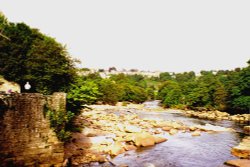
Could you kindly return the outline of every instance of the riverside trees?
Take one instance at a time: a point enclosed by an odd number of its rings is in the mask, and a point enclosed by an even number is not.
[[[74,60],[68,56],[66,48],[52,38],[45,35],[39,32],[39,30],[30,28],[29,26],[23,23],[13,23],[9,22],[3,14],[0,14],[0,29],[2,34],[8,38],[0,37],[0,75],[4,76],[7,80],[14,81],[18,83],[22,86],[28,81],[32,84],[31,90],[33,92],[39,92],[45,94],[50,94],[56,91],[67,91],[69,87],[70,83],[72,83],[76,74],[74,64]]]
[[[244,68],[237,68],[231,71],[219,71],[215,73],[211,71],[201,71],[201,76],[194,76],[194,74],[189,73],[175,74],[172,78],[167,80],[163,82],[159,88],[158,94],[158,98],[163,101],[163,105],[167,107],[188,108],[198,108],[200,107],[208,109],[216,109],[225,111],[229,111],[234,114],[239,113],[248,113],[250,106],[250,63],[248,60],[248,66]]]
[[[36,29],[31,28],[27,25],[23,23],[10,23],[3,14],[0,14],[0,74],[10,81],[14,81],[22,85],[28,81],[32,84],[32,92],[37,92],[45,94],[50,94],[56,91],[64,91],[68,93],[68,106],[69,110],[76,112],[85,104],[92,104],[99,101],[108,104],[114,104],[119,101],[126,101],[140,103],[147,100],[160,99],[165,107],[191,108],[204,107],[208,109],[217,109],[227,111],[231,110],[235,113],[242,112],[248,112],[250,105],[250,61],[248,61],[248,66],[244,68],[238,68],[234,70],[218,71],[216,74],[211,71],[202,71],[200,76],[196,76],[194,72],[188,72],[175,74],[171,74],[167,72],[161,73],[159,77],[148,77],[140,75],[128,75],[122,74],[114,75],[107,79],[102,79],[98,73],[90,74],[87,76],[77,76],[77,70],[74,66],[75,61],[69,56],[65,47],[52,38],[43,34]],[[111,67],[109,71],[115,71],[116,67]]]

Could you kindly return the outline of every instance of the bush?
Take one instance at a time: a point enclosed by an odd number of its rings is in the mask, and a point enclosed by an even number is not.
[[[54,130],[57,135],[58,139],[62,141],[67,141],[69,140],[71,136],[71,132],[70,132],[67,130],[66,129],[67,125],[68,127],[70,123],[71,125],[71,120],[72,120],[75,114],[69,111],[63,112],[65,111],[55,111],[48,109],[47,108],[46,115],[50,121],[50,125]]]
[[[86,105],[95,103],[97,100],[98,96],[100,96],[101,95],[98,89],[98,86],[92,81],[83,81],[82,79],[78,79],[75,84],[72,84],[71,87],[70,91],[67,94],[67,110],[68,110],[76,114],[78,114],[82,108],[86,107]]]

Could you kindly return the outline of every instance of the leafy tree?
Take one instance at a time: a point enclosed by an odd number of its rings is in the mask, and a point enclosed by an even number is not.
[[[109,72],[116,71],[118,70],[114,67],[110,67],[108,70]]]
[[[78,78],[76,82],[73,84],[72,84],[70,89],[68,93],[67,94],[67,109],[72,112],[77,113],[86,105],[90,104],[94,104],[97,100],[100,95],[101,95],[99,91],[98,85],[92,81],[85,81],[81,78]]]
[[[122,87],[113,81],[109,79],[104,79],[99,82],[99,90],[101,94],[102,94],[98,100],[108,104],[116,104],[121,98],[124,93]]]
[[[56,91],[66,91],[71,83],[72,83],[76,73],[74,65],[74,60],[69,57],[65,47],[58,43],[52,38],[46,36],[41,33],[36,29],[32,29],[24,23],[9,23],[3,15],[0,15],[0,25],[2,33],[8,36],[9,40],[0,37],[0,75],[2,75],[8,80],[14,81],[18,83],[22,86],[28,81],[32,84],[32,92],[38,92],[46,94],[50,94]]]
[[[173,81],[167,81],[165,84],[164,88],[161,89],[161,95],[163,95],[163,105],[166,107],[174,107],[176,105],[181,104],[181,98],[182,96],[181,89],[178,83]]]
[[[126,84],[122,85],[124,86],[124,91],[125,93],[122,99],[122,100],[127,101],[138,103],[141,103],[147,100],[147,94],[145,90],[146,89],[140,88],[142,87]]]
[[[156,98],[155,89],[152,85],[151,87],[147,87],[146,90],[147,96],[147,100],[154,100]]]
[[[172,76],[167,72],[162,72],[164,73],[160,73],[159,77],[160,81],[165,81],[173,79],[172,78]]]
[[[191,72],[187,72],[175,74],[175,80],[180,83],[188,82],[188,81],[196,79],[195,78],[195,74],[192,70]]]
[[[248,60],[248,67],[244,68],[240,71],[238,71],[238,75],[237,80],[232,88],[232,93],[231,98],[232,96],[232,102],[231,104],[233,108],[242,111],[248,111],[250,108],[250,64]]]
[[[223,111],[227,109],[227,102],[228,94],[223,84],[219,82],[216,87],[213,95],[213,100],[215,108],[216,108]]]

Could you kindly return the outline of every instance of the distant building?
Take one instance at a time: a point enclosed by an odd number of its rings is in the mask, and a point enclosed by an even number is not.
[[[149,77],[159,77],[159,76],[161,72],[159,71],[153,71],[155,72],[147,71],[140,71],[136,69],[129,70],[121,69],[123,70],[111,69],[106,70],[104,69],[91,69],[88,71],[83,71],[78,74],[83,75],[87,75],[92,73],[99,72],[100,76],[103,78],[108,78],[112,75],[124,74],[127,75],[137,75],[135,74]]]

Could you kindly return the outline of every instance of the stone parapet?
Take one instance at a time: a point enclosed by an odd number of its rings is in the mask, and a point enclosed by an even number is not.
[[[14,94],[9,97],[7,103],[4,102],[0,103],[2,105],[7,105],[1,108],[0,113],[0,166],[62,166],[64,158],[64,150],[63,143],[58,140],[55,133],[50,128],[50,124],[46,117],[44,109],[47,102],[46,97],[40,94],[34,93],[24,93],[20,94]],[[52,103],[57,103],[52,98]]]

